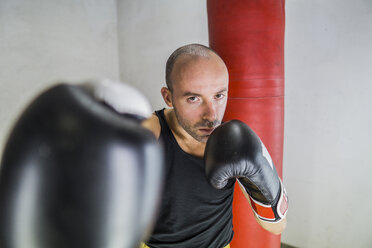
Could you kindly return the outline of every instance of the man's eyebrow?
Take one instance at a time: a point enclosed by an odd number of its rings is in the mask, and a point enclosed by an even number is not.
[[[189,92],[185,92],[182,96],[201,96],[200,94],[196,93],[195,93],[188,91]],[[227,90],[227,88],[224,88],[222,89],[215,93],[218,94],[228,91]]]
[[[201,95],[196,93],[190,92],[186,92],[181,96],[201,96]]]
[[[227,88],[225,88],[221,89],[221,90],[217,92],[217,94],[227,91]]]

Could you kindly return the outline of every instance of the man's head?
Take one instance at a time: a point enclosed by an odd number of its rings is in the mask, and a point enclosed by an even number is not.
[[[173,107],[178,123],[187,133],[200,142],[206,142],[213,129],[221,123],[227,103],[228,81],[228,72],[226,66],[221,58],[212,50],[205,46],[197,44],[191,44],[179,48],[169,57],[166,67],[166,80],[167,88],[163,87],[161,90],[162,95],[166,103],[169,107]]]

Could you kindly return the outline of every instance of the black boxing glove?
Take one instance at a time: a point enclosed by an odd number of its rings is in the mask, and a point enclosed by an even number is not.
[[[224,188],[229,180],[237,178],[239,182],[247,192],[249,196],[253,210],[257,217],[264,221],[271,222],[278,222],[284,218],[287,212],[288,206],[288,201],[285,189],[279,177],[269,154],[264,145],[256,134],[243,122],[237,120],[233,120],[222,124],[216,128],[210,136],[207,142],[205,152],[205,166],[206,174],[210,184],[216,188],[220,189]]]
[[[110,92],[122,92],[122,95],[101,97],[97,95],[102,84],[87,84],[83,87],[64,84],[57,85],[39,95],[23,112],[13,128],[7,141],[1,162],[0,177],[0,248],[107,248],[127,248],[138,247],[144,233],[149,232],[160,196],[163,167],[162,150],[153,134],[142,127],[137,119],[145,113],[152,111],[132,110],[143,105],[143,99],[136,94],[134,89],[122,84],[112,82],[103,87]],[[120,105],[122,112],[118,113]]]

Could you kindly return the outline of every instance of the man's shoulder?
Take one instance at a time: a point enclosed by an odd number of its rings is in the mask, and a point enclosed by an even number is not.
[[[161,129],[161,127],[159,119],[155,113],[153,113],[152,116],[145,120],[141,123],[141,126],[151,131],[156,137],[158,139],[160,135]]]

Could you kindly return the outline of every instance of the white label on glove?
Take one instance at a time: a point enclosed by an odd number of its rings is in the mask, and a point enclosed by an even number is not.
[[[261,140],[262,152],[263,155],[269,163],[272,169],[274,169],[273,167],[273,163],[270,155],[265,146],[262,142]]]

